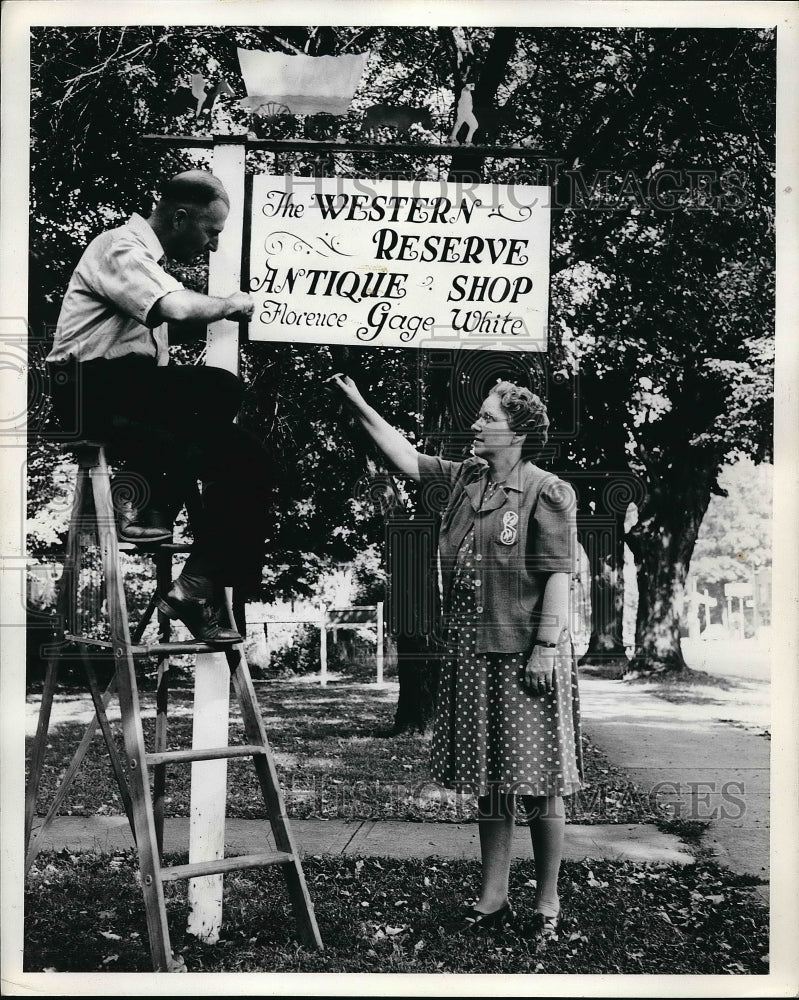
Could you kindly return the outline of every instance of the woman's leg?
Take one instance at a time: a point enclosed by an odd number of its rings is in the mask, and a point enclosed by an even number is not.
[[[530,829],[535,863],[537,886],[535,900],[535,911],[550,917],[556,917],[560,909],[558,890],[558,879],[563,850],[565,827],[565,810],[562,796],[524,796],[524,803]]]
[[[478,797],[478,821],[482,862],[482,876],[480,896],[474,908],[480,912],[491,913],[503,907],[508,902],[508,886],[514,828],[514,798],[500,792]]]

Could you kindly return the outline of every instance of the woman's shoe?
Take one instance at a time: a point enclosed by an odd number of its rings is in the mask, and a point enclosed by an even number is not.
[[[535,939],[542,940],[557,939],[561,916],[560,910],[555,916],[550,916],[536,911],[534,915],[532,931]]]
[[[445,925],[445,929],[449,934],[470,933],[479,932],[485,930],[496,930],[510,924],[516,915],[508,902],[498,909],[487,913],[476,910],[473,906],[468,907],[453,921]]]

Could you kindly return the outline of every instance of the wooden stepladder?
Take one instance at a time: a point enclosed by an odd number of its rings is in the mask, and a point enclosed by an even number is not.
[[[196,641],[171,643],[169,619],[159,614],[160,642],[142,644],[143,633],[155,610],[157,597],[171,582],[171,555],[188,550],[188,546],[165,544],[148,549],[156,563],[157,587],[143,616],[131,637],[125,598],[108,465],[102,443],[80,442],[73,445],[79,468],[58,599],[59,622],[64,626],[63,642],[52,646],[30,762],[25,818],[26,872],[41,848],[43,834],[62,805],[99,724],[137,848],[154,971],[174,971],[183,967],[172,956],[163,889],[165,881],[196,878],[275,864],[282,870],[302,943],[317,950],[323,947],[299,856],[288,821],[278,778],[247,663],[239,645],[224,652],[242,713],[246,744],[212,748],[168,750],[167,736],[168,672],[170,654],[215,652],[215,647]],[[271,850],[265,835],[265,852],[162,868],[165,782],[167,766],[235,757],[251,757],[263,795],[275,848]],[[60,659],[73,647],[79,651],[96,711],[42,823],[34,830],[34,819]],[[82,544],[87,535],[96,541],[101,553],[110,639],[98,639],[78,634],[78,599]],[[158,660],[157,714],[154,751],[149,753],[145,746],[135,668],[136,661],[149,656]],[[122,757],[117,750],[105,709],[116,690],[119,698],[124,748]],[[115,672],[105,692],[100,691],[93,663],[99,657],[113,658]],[[150,767],[153,771],[153,792],[150,788]]]

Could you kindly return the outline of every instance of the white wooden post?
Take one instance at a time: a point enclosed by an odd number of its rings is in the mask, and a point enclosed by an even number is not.
[[[319,621],[320,635],[320,686],[327,686],[327,611],[326,607],[323,603],[320,607]]]
[[[230,212],[216,252],[210,254],[209,295],[225,296],[240,289],[244,209],[245,151],[242,137],[242,143],[214,144],[212,171],[225,186],[230,200]],[[227,760],[193,762],[191,773],[190,834],[189,863],[214,860],[224,856],[227,788]],[[224,653],[198,654],[195,676],[193,747],[197,749],[227,745],[230,691],[230,672]],[[190,910],[187,930],[206,942],[218,942],[222,919],[223,875],[213,875],[189,880],[188,895]],[[239,361],[238,322],[223,320],[210,325],[207,340],[206,364],[238,374]]]
[[[383,615],[383,601],[378,601],[376,607],[376,657],[377,679],[377,685],[383,685],[384,654],[384,649],[383,632],[384,628]]]
[[[700,634],[699,610],[699,602],[700,600],[695,579],[691,577],[690,584],[690,590],[688,595],[690,602],[688,614],[688,622],[689,636],[692,640],[698,638]]]
[[[760,611],[758,591],[758,572],[756,567],[753,567],[751,581],[752,581],[753,609],[753,627],[754,637],[757,638],[761,626]]]

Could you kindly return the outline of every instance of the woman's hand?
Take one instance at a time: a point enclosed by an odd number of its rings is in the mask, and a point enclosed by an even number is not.
[[[557,650],[556,648],[549,648],[536,645],[533,649],[524,671],[524,680],[533,694],[542,693],[548,693],[554,691]]]
[[[335,373],[326,380],[326,384],[333,384],[342,394],[350,405],[352,405],[356,410],[361,411],[367,406],[356,384],[351,378],[340,373]]]
[[[417,452],[407,439],[380,416],[364,399],[354,381],[340,372],[328,377],[325,384],[331,385],[340,391],[345,400],[355,412],[356,417],[379,450],[383,452],[394,470],[418,482],[420,478]]]

